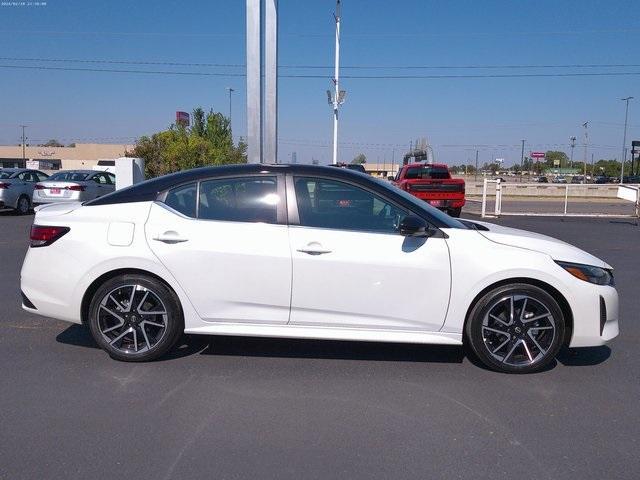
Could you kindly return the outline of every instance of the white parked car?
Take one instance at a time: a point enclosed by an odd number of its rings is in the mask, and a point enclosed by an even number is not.
[[[577,347],[601,345],[618,335],[618,298],[609,264],[577,248],[547,236],[489,224],[456,220],[385,182],[351,170],[303,165],[238,165],[190,170],[150,180],[84,204],[72,203],[43,206],[37,211],[31,233],[31,244],[20,274],[24,308],[31,312],[88,326],[97,343],[115,359],[131,361],[152,360],[168,352],[182,333],[309,338],[460,345],[465,344],[489,368],[507,372],[532,372],[551,363],[562,345]]]
[[[55,203],[75,201],[82,202],[98,198],[115,191],[115,175],[105,171],[81,170],[67,170],[56,172],[44,181],[37,183],[33,191],[32,202],[34,206],[50,203]]]

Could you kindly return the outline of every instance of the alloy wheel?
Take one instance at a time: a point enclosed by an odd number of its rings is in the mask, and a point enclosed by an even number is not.
[[[20,214],[27,214],[29,211],[30,205],[29,201],[26,197],[22,196],[18,201],[17,209]]]
[[[540,301],[527,295],[517,294],[499,298],[490,305],[483,319],[482,328],[482,337],[484,345],[488,352],[494,359],[503,364],[516,367],[529,366],[539,363],[546,355],[553,345],[556,332],[556,322],[549,308]]]
[[[136,354],[148,351],[161,341],[167,330],[168,315],[167,309],[157,293],[150,289],[138,284],[131,284],[117,287],[106,294],[102,299],[98,308],[98,328],[104,340],[113,348],[125,354]]]

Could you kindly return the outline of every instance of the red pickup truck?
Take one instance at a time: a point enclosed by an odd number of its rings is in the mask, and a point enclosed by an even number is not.
[[[446,212],[453,217],[459,217],[465,202],[465,181],[461,179],[453,179],[446,164],[411,163],[401,167],[393,182],[396,186],[427,202],[433,206]]]

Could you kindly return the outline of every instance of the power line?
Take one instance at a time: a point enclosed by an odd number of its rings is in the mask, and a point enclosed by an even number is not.
[[[555,68],[559,69],[574,68],[629,68],[640,67],[638,63],[632,64],[523,64],[491,65],[386,65],[359,65],[341,66],[342,69],[363,69],[367,70],[382,69],[413,70],[432,69],[548,69]],[[201,67],[245,68],[246,64],[236,63],[207,63],[197,62],[191,63],[167,61],[123,60],[93,59],[56,58],[20,57],[0,57],[1,61],[49,62],[54,63],[78,63],[101,64],[146,65]],[[278,68],[315,69],[334,69],[333,65],[307,65],[283,64]]]
[[[534,73],[512,74],[454,74],[432,75],[343,75],[342,78],[355,79],[391,79],[395,80],[408,79],[432,79],[497,78],[520,78],[561,77],[640,76],[640,72],[571,72],[569,73]],[[199,72],[177,71],[143,70],[117,69],[106,69],[71,67],[38,66],[30,65],[11,65],[1,64],[0,68],[9,69],[47,70],[54,71],[94,72],[109,73],[119,73],[163,75],[202,76],[229,77],[244,77],[245,73],[227,72]],[[278,77],[283,78],[320,79],[328,79],[328,75],[298,74],[285,74]]]

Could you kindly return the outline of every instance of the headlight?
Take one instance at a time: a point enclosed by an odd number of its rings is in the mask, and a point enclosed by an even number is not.
[[[576,278],[593,284],[613,286],[614,284],[613,271],[594,266],[558,261],[555,262]]]

